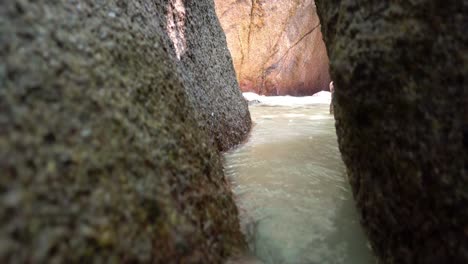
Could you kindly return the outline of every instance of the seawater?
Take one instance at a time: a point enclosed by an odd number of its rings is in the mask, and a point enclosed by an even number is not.
[[[249,243],[251,253],[263,262],[272,264],[287,263],[296,264],[321,263],[334,263],[359,264],[376,263],[361,226],[346,176],[345,169],[338,149],[333,117],[329,113],[329,104],[309,104],[301,105],[284,103],[279,105],[260,104],[249,107],[254,124],[249,140],[238,148],[225,154],[225,172],[233,188],[237,205],[239,209],[242,229]]]

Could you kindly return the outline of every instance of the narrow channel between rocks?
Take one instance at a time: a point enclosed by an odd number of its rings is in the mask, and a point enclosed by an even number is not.
[[[259,97],[261,104],[249,106],[254,125],[249,140],[238,148],[225,154],[225,172],[232,185],[239,211],[242,229],[248,240],[252,253],[265,263],[374,263],[371,251],[361,228],[349,184],[346,178],[345,169],[338,150],[333,116],[329,114],[329,93],[323,93],[316,97]]]

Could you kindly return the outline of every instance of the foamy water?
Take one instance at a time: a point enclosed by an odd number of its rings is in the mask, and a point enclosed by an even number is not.
[[[244,98],[250,101],[256,100],[265,105],[276,106],[295,106],[317,104],[325,104],[329,105],[331,100],[331,93],[326,91],[322,91],[310,96],[299,97],[289,96],[268,96],[260,95],[253,93],[249,92],[243,93]]]

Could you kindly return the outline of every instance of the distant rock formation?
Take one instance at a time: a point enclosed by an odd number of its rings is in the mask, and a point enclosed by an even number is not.
[[[468,92],[466,79],[468,75],[468,34],[468,7],[465,1],[362,1],[316,0],[330,59],[331,75],[335,85],[334,101],[336,125],[340,148],[361,216],[374,250],[383,263],[399,264],[412,263],[468,263]]]
[[[221,263],[230,255],[245,247],[239,228],[236,208],[223,174],[220,152],[242,141],[251,127],[247,104],[240,93],[224,37],[211,1],[158,0],[154,1],[26,1],[13,0],[0,2],[0,142],[0,263],[96,263],[111,262],[134,263]]]
[[[233,58],[238,80],[243,91],[266,95],[311,95],[322,90],[327,90],[330,80],[328,70],[328,58],[321,34],[319,21],[313,0],[298,0],[294,1],[284,0],[275,1],[255,0],[251,1],[215,0],[217,13],[226,34],[229,49]]]

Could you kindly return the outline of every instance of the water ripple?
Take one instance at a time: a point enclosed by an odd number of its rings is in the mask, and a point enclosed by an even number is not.
[[[255,255],[267,263],[375,263],[360,226],[349,185],[346,180],[345,169],[339,154],[334,126],[334,120],[328,113],[328,104],[302,106],[252,106],[250,110],[255,124],[250,138],[247,143],[225,155],[225,173],[232,184],[240,214],[243,231],[247,237],[251,249]]]

